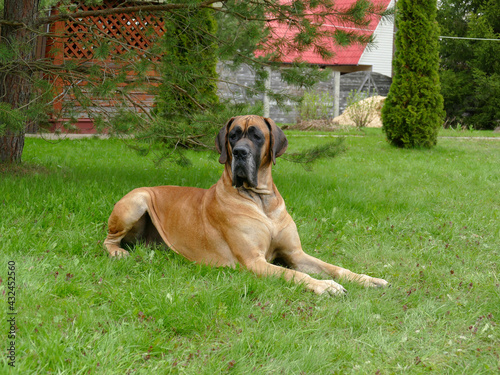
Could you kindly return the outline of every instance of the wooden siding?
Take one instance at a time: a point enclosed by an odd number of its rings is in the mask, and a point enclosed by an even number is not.
[[[392,73],[393,42],[394,40],[394,22],[392,18],[380,22],[374,32],[375,46],[371,48],[365,49],[359,61],[359,64],[364,65],[372,65],[372,72],[382,74],[391,77]],[[388,7],[394,7],[394,0],[392,0]]]

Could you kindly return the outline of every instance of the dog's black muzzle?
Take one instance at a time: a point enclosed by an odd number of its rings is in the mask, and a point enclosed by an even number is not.
[[[251,149],[249,145],[245,143],[236,144],[232,151],[232,163],[233,185],[236,187],[242,187],[245,181],[249,186],[256,187],[257,185],[257,172],[255,156]]]

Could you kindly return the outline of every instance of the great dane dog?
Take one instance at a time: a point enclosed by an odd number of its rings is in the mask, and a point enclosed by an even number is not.
[[[343,268],[329,264],[307,254],[303,251],[295,223],[286,210],[284,201],[273,182],[271,168],[277,158],[285,152],[288,142],[283,132],[271,119],[253,115],[231,118],[220,131],[216,139],[216,147],[220,154],[219,162],[225,166],[222,176],[210,189],[172,186],[146,187],[138,188],[125,195],[115,206],[108,221],[109,233],[103,244],[111,257],[117,257],[129,255],[122,247],[122,243],[133,243],[138,240],[160,240],[174,251],[192,261],[217,266],[234,266],[238,263],[259,276],[276,275],[303,285],[317,293],[342,294],[346,290],[334,280],[317,280],[306,273],[320,274],[337,279],[351,280],[370,287],[382,287],[388,284],[385,280],[355,273]],[[277,260],[288,267],[272,264]]]

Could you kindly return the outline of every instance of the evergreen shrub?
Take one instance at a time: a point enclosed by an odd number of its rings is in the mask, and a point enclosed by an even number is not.
[[[179,11],[168,15],[165,24],[166,31],[163,38],[163,45],[164,55],[162,56],[161,71],[163,83],[160,87],[157,102],[157,113],[164,118],[171,120],[185,119],[190,116],[208,110],[219,102],[217,94],[217,80],[218,76],[216,71],[217,59],[217,45],[213,39],[217,26],[212,9],[199,9]]]
[[[438,27],[436,21],[436,0],[399,0],[397,4],[396,17],[396,24],[397,28],[395,57],[393,62],[394,74],[393,81],[382,111],[383,128],[390,143],[398,147],[407,148],[423,147],[430,148],[436,144],[438,131],[442,125],[444,116],[443,105],[443,98],[440,92],[438,42]]]

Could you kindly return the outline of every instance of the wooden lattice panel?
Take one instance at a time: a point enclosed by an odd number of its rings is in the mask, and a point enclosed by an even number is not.
[[[55,64],[63,64],[65,60],[73,60],[79,63],[91,62],[100,66],[112,77],[115,68],[117,72],[130,61],[130,57],[125,55],[128,51],[133,50],[139,54],[146,52],[165,32],[164,20],[160,16],[144,12],[125,14],[113,14],[59,21],[52,25],[51,30],[58,37],[48,38],[44,56],[53,59]],[[125,105],[138,113],[150,112],[155,104],[155,97],[149,89],[143,88],[128,90],[126,96],[117,93],[115,96],[102,98],[88,95],[91,103],[86,103],[84,108],[75,97],[71,88],[77,86],[82,92],[86,92],[87,80],[70,80],[55,78],[54,83],[58,91],[58,99],[54,102],[53,125],[52,131],[58,127],[62,131],[66,131],[61,125],[67,126],[70,116],[78,119],[75,132],[94,133],[93,118],[97,115],[111,116]],[[84,11],[103,10],[137,5],[137,2],[120,0],[104,0],[102,5],[94,6],[80,4],[75,8],[67,9],[71,14],[77,10]],[[109,59],[96,59],[95,51],[101,43],[110,43]],[[160,74],[154,68],[147,72],[148,77],[155,77]],[[147,55],[148,60],[158,61],[161,56]],[[149,82],[149,87],[155,87],[155,83]],[[124,56],[124,61],[118,61],[120,56]],[[131,77],[136,73],[129,71]],[[120,87],[127,85],[123,83]]]
[[[106,42],[106,40],[112,41],[114,50],[109,55],[119,55],[127,52],[132,49],[141,54],[147,50],[165,31],[163,18],[152,14],[140,12],[140,17],[134,13],[126,14],[113,14],[102,16],[80,18],[64,22],[64,33],[69,37],[65,38],[63,49],[65,59],[93,59],[97,41]],[[112,1],[105,1],[101,6],[89,6],[82,4],[78,5],[78,10],[85,11],[108,9],[131,6],[136,4],[117,0]]]

